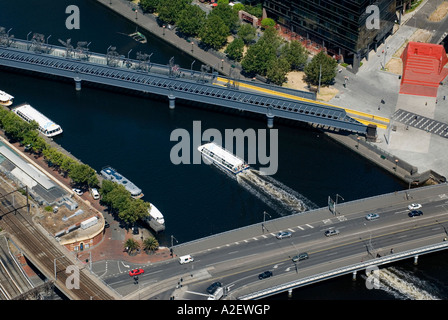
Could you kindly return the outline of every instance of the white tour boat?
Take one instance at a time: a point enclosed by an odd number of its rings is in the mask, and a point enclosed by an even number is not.
[[[28,122],[35,121],[39,124],[38,130],[47,137],[52,137],[61,134],[63,131],[61,127],[45,116],[28,104],[22,104],[12,109],[12,111],[22,118],[24,120]]]
[[[239,158],[228,151],[224,149],[215,143],[211,142],[198,147],[199,152],[207,159],[211,161],[220,167],[234,174],[237,174],[249,168],[249,165]]]

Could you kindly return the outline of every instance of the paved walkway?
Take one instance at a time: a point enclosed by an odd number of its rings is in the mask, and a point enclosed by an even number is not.
[[[186,38],[179,37],[173,29],[161,27],[155,17],[151,14],[143,14],[142,10],[128,1],[118,0],[96,0],[100,3],[124,17],[132,21],[142,29],[162,39],[168,43],[191,56],[195,59],[203,63],[212,67],[216,70],[225,75],[229,75],[231,69],[234,63],[224,56],[220,57],[208,51],[201,49],[198,45],[198,41],[194,39],[188,42]],[[240,75],[240,79],[251,80]],[[138,11],[136,15],[135,8]]]

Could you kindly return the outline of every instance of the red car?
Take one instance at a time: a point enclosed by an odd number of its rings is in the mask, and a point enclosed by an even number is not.
[[[132,278],[132,276],[136,276],[144,273],[144,270],[142,269],[134,269],[130,271],[129,274]]]

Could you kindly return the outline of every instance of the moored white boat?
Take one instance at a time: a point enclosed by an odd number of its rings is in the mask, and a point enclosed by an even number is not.
[[[11,95],[5,92],[0,90],[0,105],[4,106],[8,106],[12,105],[14,97]]]
[[[139,188],[132,182],[119,173],[113,168],[109,166],[105,166],[100,172],[101,176],[106,179],[120,184],[124,186],[130,193],[133,198],[142,198],[144,195],[141,189]]]
[[[24,120],[28,122],[35,121],[38,123],[38,130],[43,134],[48,137],[52,137],[61,134],[63,131],[61,127],[34,108],[30,104],[25,103],[18,106],[11,110]]]

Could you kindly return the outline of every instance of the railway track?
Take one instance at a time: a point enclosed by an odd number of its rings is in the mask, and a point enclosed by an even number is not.
[[[6,238],[2,238],[0,244],[0,299],[7,300],[13,299],[18,296],[25,293],[30,290],[34,287],[32,283],[23,275],[21,275],[19,270],[20,266],[19,267],[7,248],[7,243]]]
[[[78,300],[111,300],[116,298],[108,292],[86,273],[86,270],[79,269],[79,288],[68,288],[77,284],[73,282],[73,273],[66,273],[69,267],[73,268],[74,263],[31,222],[28,219],[26,209],[20,209],[16,210],[12,207],[12,203],[4,197],[1,202],[0,211],[0,227],[6,230],[21,248],[24,254],[38,269],[49,277],[53,276],[52,280],[56,277],[55,285],[71,299]],[[23,197],[16,197],[14,201],[16,207],[20,206],[20,200],[24,203]],[[0,194],[8,194],[6,190],[0,188]]]

